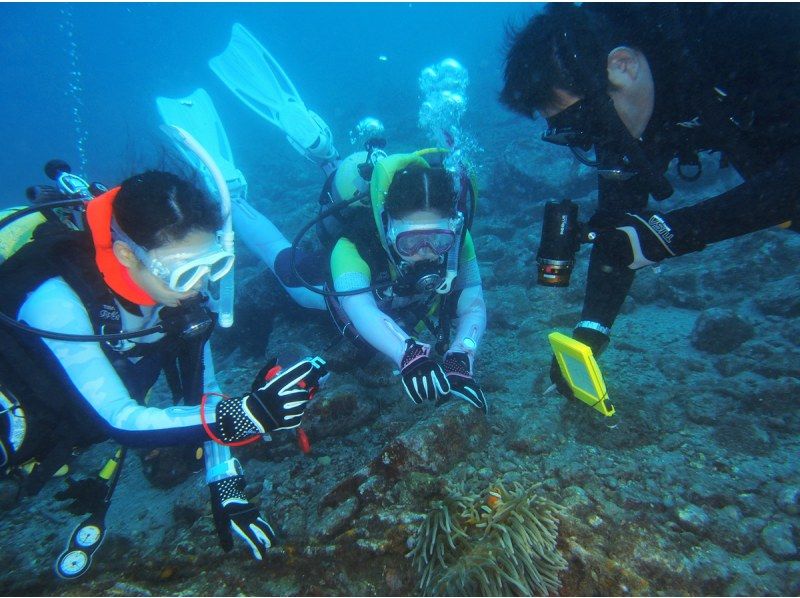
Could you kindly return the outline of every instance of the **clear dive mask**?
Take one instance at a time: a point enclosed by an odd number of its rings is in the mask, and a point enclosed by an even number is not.
[[[221,280],[231,269],[235,259],[232,253],[224,250],[216,241],[200,253],[194,252],[182,251],[156,258],[151,255],[149,251],[136,243],[125,233],[121,229],[116,221],[112,221],[112,231],[115,239],[125,242],[132,250],[134,254],[151,273],[165,283],[171,290],[182,293],[191,289],[206,275],[211,282]]]
[[[409,258],[419,254],[422,249],[427,247],[433,254],[440,257],[447,253],[455,244],[457,234],[460,232],[462,218],[441,219],[433,223],[418,224],[408,223],[390,218],[387,233],[387,239],[402,258]]]

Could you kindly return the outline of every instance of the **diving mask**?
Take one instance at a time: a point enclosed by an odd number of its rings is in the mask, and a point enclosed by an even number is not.
[[[585,99],[577,102],[551,117],[546,119],[548,126],[541,138],[546,142],[571,148],[575,147],[587,152],[595,143],[595,137],[592,133],[594,128],[594,113]]]
[[[459,218],[443,219],[433,223],[416,224],[390,219],[386,237],[401,257],[407,258],[415,256],[425,247],[429,248],[432,252],[438,256],[444,255],[454,246],[457,232],[460,228],[460,221]]]
[[[156,258],[146,249],[136,243],[125,233],[121,230],[116,221],[112,221],[112,230],[115,239],[125,242],[132,250],[134,254],[151,273],[165,283],[171,290],[182,293],[191,290],[205,275],[213,282],[219,280],[231,270],[235,257],[231,252],[225,251],[216,241],[200,252],[180,251]]]
[[[656,170],[642,148],[641,140],[633,137],[620,118],[609,95],[599,94],[584,98],[547,119],[548,127],[541,137],[543,141],[570,148],[576,159],[585,165],[597,169],[599,177],[616,182],[626,181],[638,176],[655,199],[660,201],[670,196],[674,190],[664,175]]]

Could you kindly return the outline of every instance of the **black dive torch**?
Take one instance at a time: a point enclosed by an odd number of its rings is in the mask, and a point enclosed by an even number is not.
[[[538,266],[537,282],[541,285],[551,287],[567,287],[575,261],[575,255],[583,239],[589,241],[589,237],[584,238],[584,227],[578,220],[578,205],[568,199],[564,199],[560,202],[548,201],[545,206],[542,224],[542,231],[540,244],[536,258]]]

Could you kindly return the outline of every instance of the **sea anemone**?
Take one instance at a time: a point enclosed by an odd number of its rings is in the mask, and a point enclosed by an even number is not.
[[[516,595],[547,595],[558,590],[561,585],[557,575],[568,566],[556,548],[559,506],[535,493],[536,486],[525,487],[517,482],[510,492],[501,484],[493,484],[484,494],[472,495],[455,492],[435,502],[414,537],[414,547],[408,554],[421,576],[419,586],[425,595],[470,595],[493,596]]]

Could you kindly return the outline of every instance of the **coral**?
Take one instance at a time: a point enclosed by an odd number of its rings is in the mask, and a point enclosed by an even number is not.
[[[452,492],[442,500],[437,500],[414,536],[414,547],[408,554],[421,576],[419,586],[425,595],[472,595],[493,596],[516,595],[547,595],[560,587],[559,572],[567,568],[567,564],[556,548],[560,507],[535,493],[536,486],[525,487],[516,482],[510,491],[498,482],[482,494],[465,494],[459,491]]]

